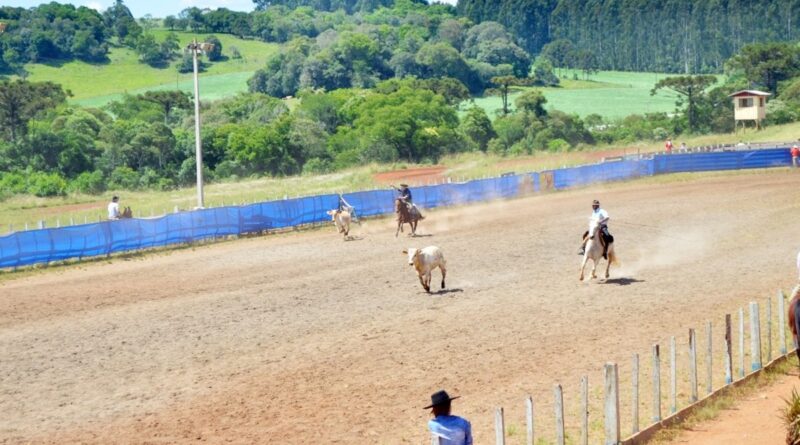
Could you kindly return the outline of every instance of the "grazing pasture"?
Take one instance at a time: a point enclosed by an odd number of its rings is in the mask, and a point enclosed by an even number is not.
[[[625,367],[634,351],[645,355],[653,344],[731,312],[755,298],[766,298],[795,281],[796,223],[800,200],[793,192],[800,186],[800,176],[788,169],[721,174],[666,176],[457,208],[429,210],[416,238],[395,237],[393,218],[363,221],[357,241],[345,243],[328,224],[321,228],[20,273],[0,273],[0,413],[0,443],[260,443],[427,444],[428,395],[441,388],[460,397],[454,411],[472,421],[476,444],[492,442],[494,407],[505,406],[509,445],[525,443],[523,398],[530,393],[536,401],[538,437],[552,439],[553,384],[563,385],[568,433],[577,435],[579,377],[588,375],[592,401],[600,400],[603,363],[614,361]],[[610,280],[577,282],[581,258],[576,255],[594,197],[607,209],[620,265],[612,268]],[[401,249],[436,244],[447,254],[447,289],[426,295]],[[595,410],[589,423],[597,439],[603,420]]]

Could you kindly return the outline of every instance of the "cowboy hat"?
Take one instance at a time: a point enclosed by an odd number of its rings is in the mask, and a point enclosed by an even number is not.
[[[452,400],[459,398],[461,396],[450,397],[445,390],[441,390],[431,395],[431,404],[422,409],[429,409],[436,406],[448,403]]]
[[[405,188],[409,187],[408,184],[401,183],[400,186],[400,187],[404,187]]]
[[[600,204],[599,200],[595,200],[597,199],[593,200],[592,205],[600,205]]]

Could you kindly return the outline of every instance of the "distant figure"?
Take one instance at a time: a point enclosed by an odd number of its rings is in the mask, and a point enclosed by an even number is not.
[[[120,215],[119,200],[118,196],[113,196],[112,201],[108,205],[107,210],[108,208],[108,220],[120,220]]]
[[[684,153],[688,151],[688,148],[685,142],[682,142],[679,151],[683,153]]]
[[[432,409],[433,419],[429,420],[428,425],[432,435],[440,438],[440,445],[473,445],[473,441],[470,422],[462,417],[451,415],[451,401],[459,397],[451,397],[443,389],[431,395],[431,404],[423,409]]]
[[[358,218],[355,212],[355,208],[346,201],[340,192],[338,202],[338,211],[345,211],[349,213],[353,221],[358,222]]]
[[[796,168],[800,165],[797,164],[800,162],[800,146],[799,148],[797,144],[795,144],[791,147],[790,154],[791,152],[792,164],[794,168]]]
[[[665,150],[667,154],[671,154],[673,148],[673,144],[670,137],[669,137],[665,143]]]

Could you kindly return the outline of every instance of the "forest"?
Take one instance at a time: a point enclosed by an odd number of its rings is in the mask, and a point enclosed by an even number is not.
[[[125,189],[171,189],[195,182],[193,98],[179,91],[154,91],[128,95],[101,108],[85,108],[68,103],[69,94],[56,81],[30,82],[24,76],[25,63],[44,63],[56,58],[79,58],[103,64],[109,48],[124,46],[139,51],[141,64],[158,64],[183,56],[168,32],[163,42],[156,41],[151,29],[193,29],[222,34],[253,36],[283,45],[248,81],[250,91],[218,101],[202,103],[202,131],[205,177],[214,182],[250,177],[325,173],[367,163],[436,163],[445,155],[478,150],[510,156],[539,152],[587,149],[593,145],[663,139],[669,136],[732,131],[730,92],[744,88],[762,88],[772,92],[767,125],[800,120],[800,54],[796,43],[782,41],[744,42],[718,64],[723,81],[712,75],[692,74],[661,78],[652,91],[669,90],[676,94],[675,112],[634,115],[612,122],[600,115],[581,117],[550,109],[540,87],[559,85],[553,66],[592,70],[591,47],[566,38],[542,43],[538,54],[517,25],[482,19],[492,11],[467,8],[470,2],[459,3],[458,8],[409,0],[381,1],[312,1],[255,2],[255,10],[249,13],[188,8],[176,17],[135,19],[121,0],[104,12],[52,3],[30,9],[0,7],[0,22],[9,23],[0,39],[7,78],[0,80],[0,199],[17,194],[48,196]],[[479,94],[501,96],[505,107],[493,116],[468,101]],[[205,55],[203,63],[222,63],[236,55],[216,42],[216,52]],[[551,18],[564,13],[567,1],[552,6]],[[521,93],[510,101],[509,92]],[[172,63],[181,70],[187,63]]]

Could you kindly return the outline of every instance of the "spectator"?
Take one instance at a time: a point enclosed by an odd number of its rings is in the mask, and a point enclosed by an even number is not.
[[[668,138],[665,144],[665,151],[667,154],[671,154],[673,148],[673,144],[671,140],[671,138]]]
[[[800,146],[799,148],[797,144],[795,144],[791,147],[790,154],[791,152],[792,164],[794,168],[795,168],[799,167],[798,162],[800,162]]]
[[[688,148],[685,142],[682,142],[679,151],[683,153],[684,153],[688,151]]]
[[[432,409],[433,418],[427,423],[432,435],[440,438],[440,444],[445,445],[472,445],[473,442],[470,422],[462,417],[451,415],[451,401],[459,397],[451,397],[443,389],[431,395],[431,404],[423,409]]]
[[[118,200],[119,200],[118,196],[113,196],[112,201],[108,205],[108,220],[116,220],[120,219],[120,212]]]

